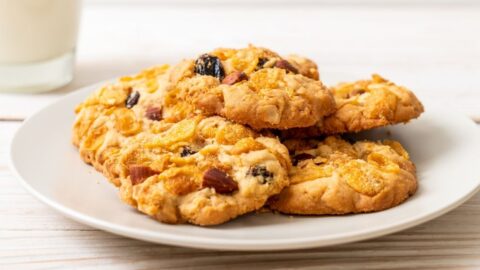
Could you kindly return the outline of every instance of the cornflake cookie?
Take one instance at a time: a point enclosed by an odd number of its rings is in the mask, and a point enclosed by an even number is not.
[[[332,88],[331,91],[334,96],[336,104],[336,109],[334,113],[326,117],[322,120],[312,127],[288,130],[283,132],[283,136],[289,138],[300,138],[313,137],[325,134],[337,134],[349,132],[357,132],[383,126],[400,123],[404,123],[419,116],[424,110],[423,105],[411,91],[404,87],[395,84],[374,73],[371,80],[362,80],[351,83],[342,83]]]
[[[331,136],[322,141],[312,140],[289,140],[284,142],[291,154],[292,161],[294,166],[290,172],[291,185],[269,201],[270,207],[282,213],[308,215],[321,215],[330,214],[334,215],[378,211],[398,205],[414,194],[417,188],[417,183],[414,164],[409,160],[409,155],[401,145],[395,141],[372,142],[368,141],[360,141],[352,144],[338,137]]]
[[[246,127],[231,122],[220,117],[191,116],[176,122],[162,119],[162,109],[156,106],[164,92],[157,84],[172,74],[168,65],[147,70],[136,76],[123,78],[117,83],[105,86],[92,95],[76,109],[77,117],[73,130],[73,143],[78,147],[82,159],[104,174],[111,182],[120,188],[121,199],[146,214],[166,223],[181,223],[186,222],[199,225],[213,225],[222,223],[241,215],[261,208],[269,197],[280,192],[289,183],[287,172],[291,165],[287,149],[275,138],[263,136]]]
[[[116,130],[119,138],[135,135],[144,130],[149,130],[158,124],[156,120],[162,120],[162,114],[161,101],[168,85],[167,83],[171,68],[167,65],[163,65],[144,70],[140,73],[134,76],[121,78],[116,82],[103,86],[75,108],[75,112],[77,116],[74,124],[72,141],[75,146],[81,148],[80,154],[85,161],[90,163],[95,160],[94,154],[103,141],[103,136],[107,130]]]
[[[200,56],[195,60],[185,60],[175,68],[174,74],[182,79],[166,94],[165,103],[165,111],[180,111],[174,107],[186,103],[194,107],[193,111],[197,110],[206,115],[220,115],[235,122],[248,125],[255,129],[273,128],[282,129],[311,126],[333,111],[335,107],[333,98],[329,92],[318,79],[318,72],[315,64],[310,60],[296,56],[290,58],[291,62],[284,59],[272,51],[258,47],[250,46],[243,49],[218,49]]]

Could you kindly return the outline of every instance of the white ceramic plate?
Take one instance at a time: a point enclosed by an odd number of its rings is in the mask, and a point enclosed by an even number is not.
[[[362,240],[402,230],[432,219],[458,206],[474,194],[480,187],[479,155],[480,151],[480,129],[468,118],[448,111],[426,107],[427,112],[418,119],[408,124],[373,131],[360,135],[369,138],[392,138],[399,140],[406,147],[417,166],[419,182],[419,191],[403,204],[392,209],[376,213],[356,215],[321,217],[293,217],[267,213],[247,215],[220,226],[204,228],[190,225],[172,225],[162,224],[138,212],[121,202],[116,189],[91,167],[82,162],[76,150],[70,143],[71,127],[74,119],[73,108],[97,87],[91,86],[80,90],[60,100],[28,119],[17,132],[11,144],[11,167],[26,189],[43,202],[70,218],[97,228],[128,237],[159,243],[202,248],[228,250],[274,250],[316,247]],[[387,130],[391,132],[392,137],[388,137]]]

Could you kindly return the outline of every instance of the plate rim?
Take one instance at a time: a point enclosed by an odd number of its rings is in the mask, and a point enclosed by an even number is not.
[[[474,187],[469,191],[439,210],[418,215],[414,215],[392,226],[388,226],[372,229],[357,230],[351,233],[336,234],[330,237],[324,235],[320,237],[306,237],[287,240],[283,239],[277,240],[273,239],[265,240],[237,239],[233,240],[227,239],[214,239],[207,237],[175,235],[158,230],[153,233],[149,230],[133,228],[103,220],[87,215],[63,205],[38,191],[24,179],[15,166],[14,153],[15,143],[21,130],[38,116],[53,106],[75,96],[80,96],[111,80],[107,80],[79,88],[40,109],[23,121],[14,134],[10,142],[8,156],[8,166],[15,177],[28,192],[43,203],[59,213],[80,223],[121,236],[159,244],[214,250],[247,251],[290,250],[329,246],[365,240],[393,233],[407,229],[434,219],[456,208],[480,191],[480,179],[476,180]],[[459,116],[471,120],[465,115],[458,113],[453,113]],[[476,132],[480,135],[480,129]]]

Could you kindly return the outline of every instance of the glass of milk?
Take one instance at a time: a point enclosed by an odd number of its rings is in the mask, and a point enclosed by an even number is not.
[[[81,5],[81,0],[0,0],[0,92],[43,92],[63,86],[72,80],[73,74],[73,68]]]

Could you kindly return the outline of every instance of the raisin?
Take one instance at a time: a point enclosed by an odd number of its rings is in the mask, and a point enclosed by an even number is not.
[[[238,184],[226,173],[216,168],[211,168],[204,173],[203,178],[202,186],[215,189],[216,193],[223,194],[231,193],[238,190]]]
[[[318,166],[319,165],[325,164],[326,163],[325,160],[314,160],[314,164]]]
[[[299,162],[303,160],[309,159],[313,159],[314,157],[314,156],[307,153],[303,153],[299,154],[293,157],[292,160],[293,165],[296,166],[298,163]]]
[[[149,119],[151,120],[158,121],[162,119],[162,109],[158,107],[149,107],[146,111],[146,112],[145,116]]]
[[[237,71],[233,72],[227,76],[222,80],[222,84],[232,85],[238,82],[249,79],[248,78],[247,75],[243,72],[242,72]]]
[[[260,177],[260,183],[263,184],[264,184],[271,181],[273,178],[273,173],[267,170],[268,169],[264,166],[257,165],[249,169],[248,174],[249,174],[255,177]]]
[[[181,152],[180,155],[182,157],[184,157],[195,154],[197,152],[193,150],[190,147],[186,146],[184,147],[183,147]]]
[[[355,144],[358,140],[355,136],[354,134],[344,134],[346,135],[342,135],[342,139],[346,141],[351,144]]]
[[[298,70],[293,66],[286,60],[280,60],[275,63],[275,67],[279,68],[284,69],[293,73],[298,73]]]
[[[130,180],[131,178],[132,185],[134,185],[142,183],[149,177],[156,174],[156,172],[149,168],[150,167],[139,165],[133,165],[129,167]]]
[[[257,62],[256,70],[263,69],[265,64],[266,63],[270,60],[267,58],[262,57],[258,59],[258,64]]]
[[[217,57],[206,54],[202,54],[195,62],[195,73],[202,75],[206,75],[215,77],[219,79],[219,80],[223,80],[223,79],[225,75],[223,67],[221,62],[219,58]]]
[[[273,135],[273,136],[277,137],[281,137],[282,135],[282,131],[280,130],[269,130],[266,132],[261,133],[263,134],[263,135],[268,137]]]
[[[137,104],[139,99],[140,95],[138,91],[134,91],[136,92],[131,92],[129,96],[128,95],[127,99],[125,103],[125,106],[130,109],[131,108]]]

